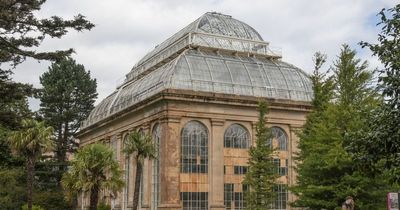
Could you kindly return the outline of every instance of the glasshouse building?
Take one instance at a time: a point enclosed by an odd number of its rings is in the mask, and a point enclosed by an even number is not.
[[[205,14],[157,46],[140,60],[126,76],[125,81],[112,93],[97,105],[86,120],[82,124],[78,137],[82,146],[96,142],[104,142],[114,150],[121,167],[124,171],[125,189],[117,194],[105,191],[100,196],[115,209],[132,209],[135,172],[135,160],[122,152],[126,135],[133,130],[139,130],[152,136],[157,149],[157,158],[144,161],[139,209],[197,210],[204,209],[220,210],[227,209],[244,209],[245,205],[243,191],[248,188],[242,182],[247,171],[248,149],[255,141],[255,129],[258,118],[257,102],[261,99],[268,100],[270,109],[267,119],[273,134],[273,145],[277,151],[274,162],[280,175],[279,182],[274,188],[277,194],[274,204],[265,209],[291,209],[288,203],[296,198],[286,190],[286,186],[293,184],[296,178],[293,156],[297,149],[298,139],[297,134],[305,122],[306,115],[310,112],[313,94],[311,80],[301,69],[282,61],[281,52],[271,50],[268,42],[264,41],[258,32],[249,25],[224,14],[212,12]],[[84,207],[89,205],[88,195],[80,195],[79,206]]]

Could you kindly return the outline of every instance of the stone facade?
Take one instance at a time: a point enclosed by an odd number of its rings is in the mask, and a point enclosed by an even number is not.
[[[207,192],[207,201],[207,209],[220,210],[227,208],[224,203],[226,190],[224,184],[228,182],[235,186],[235,193],[241,193],[236,189],[240,184],[244,174],[236,174],[236,165],[245,166],[248,155],[246,150],[224,147],[224,134],[231,124],[238,124],[250,133],[250,143],[255,141],[255,125],[258,119],[257,102],[260,98],[245,96],[240,96],[184,90],[172,90],[168,89],[150,98],[111,118],[107,118],[81,130],[78,136],[82,146],[96,142],[104,142],[108,144],[115,150],[117,158],[123,170],[129,169],[129,184],[126,189],[116,195],[112,195],[108,192],[102,192],[102,198],[109,203],[116,209],[131,209],[134,185],[135,170],[135,160],[127,161],[122,151],[124,135],[135,129],[141,129],[145,132],[151,134],[155,125],[161,126],[160,152],[159,162],[160,166],[159,177],[160,200],[157,208],[167,210],[183,209],[183,204],[181,198],[183,192]],[[267,117],[268,125],[277,127],[283,130],[287,137],[287,150],[278,152],[281,166],[286,166],[287,170],[279,180],[284,184],[293,185],[296,176],[293,170],[293,155],[297,150],[298,139],[297,134],[305,122],[306,116],[311,108],[310,102],[298,102],[291,100],[269,99],[269,105],[270,111]],[[191,121],[200,122],[207,130],[207,150],[208,159],[206,173],[183,173],[181,169],[182,159],[182,129]],[[140,209],[155,209],[152,189],[154,185],[153,160],[145,160],[141,201]],[[82,195],[78,205],[89,204]],[[287,201],[293,201],[294,197],[289,193]],[[285,209],[291,209],[288,205]]]

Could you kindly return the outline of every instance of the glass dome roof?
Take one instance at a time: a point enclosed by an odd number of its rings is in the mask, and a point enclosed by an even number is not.
[[[134,68],[127,74],[125,82],[93,109],[90,115],[82,124],[82,129],[126,109],[156,94],[168,89],[186,90],[248,96],[304,101],[309,102],[313,97],[311,81],[303,71],[296,67],[280,60],[281,56],[274,54],[268,49],[268,45],[255,30],[246,24],[229,16],[216,13],[207,13],[159,45],[136,64]]]
[[[150,52],[146,55],[139,61],[137,65],[141,64],[168,46],[190,33],[202,33],[218,35],[238,38],[242,39],[246,39],[256,41],[263,41],[260,35],[253,28],[246,24],[233,18],[230,16],[214,12],[207,12],[199,18],[169,38],[165,41],[155,47],[155,49]]]

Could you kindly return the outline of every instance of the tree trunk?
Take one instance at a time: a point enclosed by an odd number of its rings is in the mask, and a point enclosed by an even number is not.
[[[57,157],[57,160],[61,163],[63,163],[65,160],[65,154],[64,150],[65,146],[63,134],[63,127],[61,122],[58,126],[57,133],[58,133],[56,145],[57,149],[56,153]]]
[[[27,200],[28,210],[32,210],[32,196],[34,177],[34,172],[35,162],[33,159],[29,158],[28,158],[26,163],[27,175]]]
[[[63,146],[62,154],[63,162],[67,161],[66,160],[66,155],[69,149],[69,141],[68,143],[69,129],[68,122],[64,122],[64,130],[62,138]]]
[[[99,186],[97,185],[95,185],[91,191],[90,194],[90,210],[97,210],[98,201],[99,193]]]
[[[62,142],[63,147],[61,157],[62,165],[61,169],[63,173],[68,170],[65,163],[67,162],[67,154],[69,145],[68,138],[69,133],[68,132],[69,128],[68,126],[68,122],[65,122],[64,125],[64,130],[62,138]]]
[[[136,168],[135,185],[133,200],[133,210],[137,210],[137,209],[139,205],[140,188],[141,182],[142,168],[142,164],[137,156],[136,160],[137,160]]]

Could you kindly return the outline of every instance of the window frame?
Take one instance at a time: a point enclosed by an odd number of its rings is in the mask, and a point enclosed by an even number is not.
[[[224,148],[241,149],[248,149],[251,145],[251,137],[250,133],[246,127],[242,125],[237,123],[233,123],[227,127],[224,133]],[[242,139],[242,135],[246,135],[243,137]],[[241,133],[237,133],[240,132],[241,130]]]
[[[181,138],[180,167],[180,173],[197,173],[201,174],[204,173],[208,173],[209,162],[208,158],[209,156],[208,152],[209,146],[209,133],[208,129],[202,122],[195,120],[191,120],[186,123],[182,128],[181,133]]]
[[[274,138],[276,140],[278,144],[277,145],[277,150],[280,151],[288,151],[289,138],[287,134],[283,128],[277,126],[273,126],[270,128],[271,130],[272,139],[271,139],[267,142],[271,145],[273,145],[273,142]],[[278,132],[282,135],[278,136],[277,137]],[[282,138],[283,137],[285,138]]]

